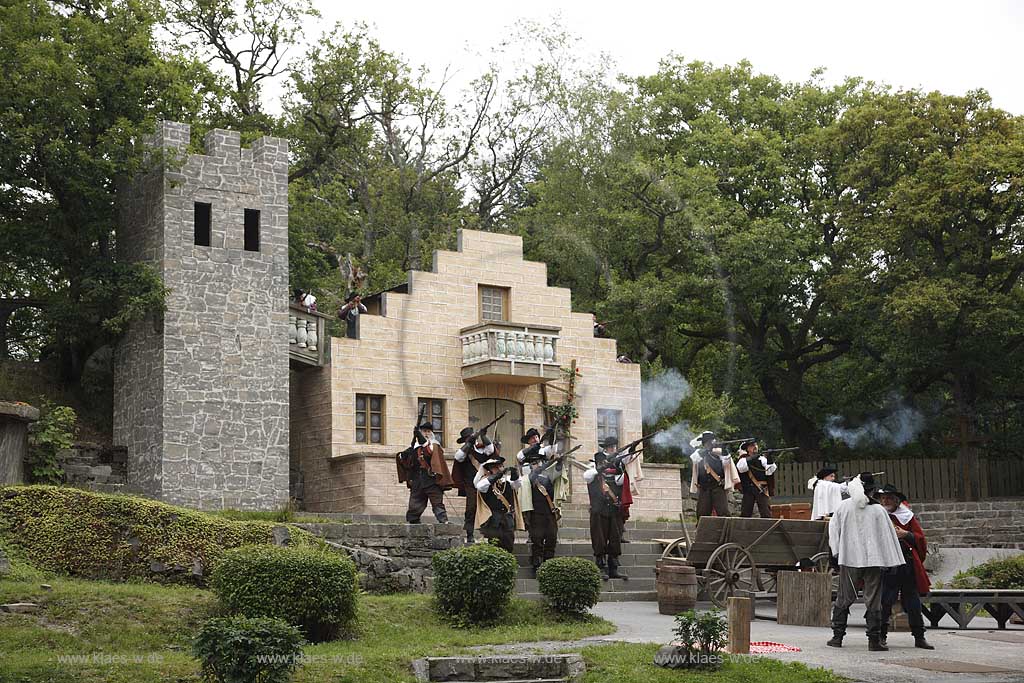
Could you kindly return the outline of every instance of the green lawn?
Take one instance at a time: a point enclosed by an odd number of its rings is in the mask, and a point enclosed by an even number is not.
[[[82,581],[49,576],[15,562],[13,576],[0,582],[0,602],[31,601],[44,606],[41,613],[33,615],[0,614],[0,681],[7,683],[198,683],[198,663],[190,656],[190,639],[204,620],[216,612],[216,601],[209,591],[186,587]],[[436,617],[429,595],[361,596],[358,634],[354,639],[310,646],[305,651],[309,661],[297,672],[294,680],[300,683],[384,683],[413,680],[409,664],[416,657],[469,654],[472,646],[551,640],[571,640],[613,632],[612,624],[596,617],[582,622],[564,622],[552,617],[536,604],[517,599],[501,622],[491,628],[458,630],[445,625]],[[644,683],[714,681],[761,683],[832,683],[843,680],[826,672],[768,660],[730,664],[719,674],[694,675],[660,669],[651,664],[656,645],[612,644],[582,649],[588,666],[587,683],[618,683],[643,679]],[[43,581],[52,585],[52,591],[40,588]]]

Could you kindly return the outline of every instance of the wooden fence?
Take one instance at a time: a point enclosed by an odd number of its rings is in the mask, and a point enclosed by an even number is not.
[[[866,471],[886,473],[876,478],[881,484],[894,483],[912,501],[954,500],[958,498],[961,478],[954,459],[863,459],[839,462],[839,478]],[[982,478],[982,498],[1024,497],[1024,461],[1017,459],[991,459],[983,458],[981,462]],[[810,495],[806,482],[824,466],[819,462],[787,463],[781,465],[775,475],[775,498],[806,500]]]

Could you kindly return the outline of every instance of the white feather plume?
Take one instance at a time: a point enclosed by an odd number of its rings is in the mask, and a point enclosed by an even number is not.
[[[864,485],[859,476],[848,482],[848,493],[851,499],[855,501],[856,506],[861,509],[865,508],[869,501],[864,489]]]

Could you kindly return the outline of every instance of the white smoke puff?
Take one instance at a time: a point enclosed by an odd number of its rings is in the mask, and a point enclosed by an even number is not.
[[[649,425],[657,423],[661,418],[674,414],[678,409],[682,401],[689,396],[692,390],[690,385],[677,369],[671,368],[666,371],[643,382],[642,387],[642,418],[644,423]]]
[[[681,452],[685,455],[689,455],[694,450],[690,445],[690,441],[694,438],[695,434],[691,431],[689,422],[684,421],[679,423],[674,424],[658,433],[651,441],[654,446],[668,450],[675,450]]]
[[[912,442],[925,427],[926,421],[925,416],[917,409],[908,405],[901,399],[893,397],[894,408],[881,418],[874,418],[856,428],[846,428],[842,426],[843,419],[835,414],[826,419],[825,431],[832,438],[845,443],[852,448],[865,444],[885,445],[898,448]]]

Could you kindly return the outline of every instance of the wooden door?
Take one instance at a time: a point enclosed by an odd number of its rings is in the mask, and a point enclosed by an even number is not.
[[[478,429],[492,420],[507,409],[508,413],[489,433],[490,438],[500,443],[502,447],[502,454],[507,460],[512,459],[521,448],[520,439],[525,432],[522,404],[510,400],[484,398],[469,401],[469,426]]]

